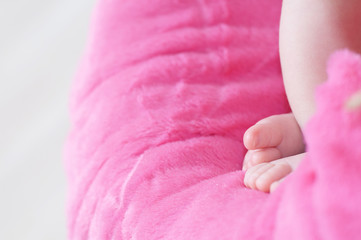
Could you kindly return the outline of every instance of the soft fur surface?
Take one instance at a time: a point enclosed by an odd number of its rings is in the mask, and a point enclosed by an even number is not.
[[[345,51],[334,55],[329,66],[330,79],[318,92],[319,110],[307,129],[308,156],[301,165],[274,194],[267,194],[245,188],[243,184],[244,173],[240,170],[245,152],[242,141],[245,130],[257,121],[267,116],[290,111],[284,91],[281,75],[278,51],[278,30],[281,0],[160,1],[101,0],[95,12],[88,49],[73,88],[71,111],[73,127],[66,146],[66,164],[69,182],[69,239],[312,239],[355,239],[360,236],[361,196],[360,186],[361,156],[359,145],[361,138],[361,111],[348,112],[343,109],[344,100],[361,86],[361,57]]]

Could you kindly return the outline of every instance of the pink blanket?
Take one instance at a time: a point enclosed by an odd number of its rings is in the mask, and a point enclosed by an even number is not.
[[[359,239],[361,232],[361,147],[361,111],[346,111],[343,104],[350,95],[361,87],[361,58],[349,52],[337,52],[331,60],[329,67],[329,80],[318,92],[318,112],[308,126],[306,137],[309,153],[298,169],[271,195],[245,188],[241,168],[245,150],[242,140],[245,129],[266,116],[290,111],[284,91],[281,75],[278,51],[278,27],[282,0],[171,0],[167,1],[155,0],[100,0],[94,15],[87,52],[74,85],[71,100],[71,114],[73,127],[66,146],[66,162],[69,184],[68,219],[69,239],[138,239],[143,240],[164,239]]]

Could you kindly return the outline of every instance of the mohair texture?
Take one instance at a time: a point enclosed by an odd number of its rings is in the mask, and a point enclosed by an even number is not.
[[[334,54],[329,65],[329,81],[318,90],[318,111],[307,127],[306,141],[309,153],[298,169],[272,195],[245,188],[241,168],[245,151],[242,140],[245,130],[262,118],[290,111],[282,81],[278,49],[278,32],[282,0],[208,0],[136,1],[124,0],[100,0],[94,13],[88,46],[71,94],[71,111],[72,129],[66,145],[66,168],[68,176],[68,223],[69,239],[139,239],[143,240],[162,239],[355,239],[361,235],[361,188],[361,154],[359,144],[361,140],[361,111],[344,111],[344,101],[361,86],[361,58],[355,54],[345,51]]]

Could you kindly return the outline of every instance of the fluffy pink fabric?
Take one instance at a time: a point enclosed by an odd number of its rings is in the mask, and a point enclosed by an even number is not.
[[[300,167],[275,193],[271,195],[245,188],[243,184],[244,173],[240,171],[245,151],[242,141],[244,131],[258,120],[270,115],[290,111],[282,84],[278,52],[278,28],[281,0],[205,1],[184,0],[160,1],[101,0],[95,12],[88,49],[73,89],[71,108],[73,128],[67,144],[66,161],[69,183],[69,239],[315,239],[355,239],[360,235],[361,195],[359,183],[361,179],[360,142],[361,132],[360,113],[349,113],[342,110],[343,99],[361,85],[361,59],[345,51],[334,55],[329,68],[330,81],[320,89],[318,113],[308,127],[309,154]]]

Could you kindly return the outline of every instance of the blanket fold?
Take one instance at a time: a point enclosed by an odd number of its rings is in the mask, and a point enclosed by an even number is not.
[[[70,239],[322,239],[355,239],[360,233],[359,222],[361,213],[357,204],[361,199],[359,191],[360,150],[350,147],[361,140],[359,113],[343,111],[343,103],[360,85],[361,58],[347,51],[335,54],[329,65],[329,81],[319,91],[319,110],[307,129],[308,155],[299,168],[274,194],[267,194],[245,188],[241,168],[245,151],[242,140],[245,130],[263,117],[290,111],[283,86],[278,53],[278,29],[281,0],[237,1],[150,1],[100,0],[95,11],[87,51],[73,88],[71,99],[71,113],[73,128],[66,145],[66,166],[69,180],[68,225]]]

